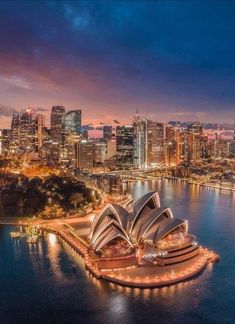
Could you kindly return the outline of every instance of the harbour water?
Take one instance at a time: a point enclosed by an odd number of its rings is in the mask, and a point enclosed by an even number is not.
[[[201,274],[192,280],[165,288],[157,289],[133,289],[117,286],[113,284],[96,280],[84,269],[83,260],[67,246],[62,246],[54,234],[45,233],[37,245],[28,245],[23,237],[19,240],[10,238],[9,233],[12,227],[4,226],[0,227],[0,323],[124,323],[235,323],[235,194],[167,180],[161,181],[139,182],[130,184],[130,191],[136,199],[147,191],[158,190],[162,201],[162,205],[171,207],[175,216],[189,220],[189,230],[198,237],[199,243],[220,253],[220,262],[209,267]]]

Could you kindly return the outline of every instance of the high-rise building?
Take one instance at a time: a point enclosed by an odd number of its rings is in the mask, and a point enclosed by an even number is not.
[[[83,130],[81,133],[81,137],[79,137],[83,140],[88,140],[89,138],[88,130]]]
[[[111,140],[112,138],[112,126],[103,126],[103,139],[106,140]]]
[[[147,129],[147,120],[142,118],[138,113],[138,110],[136,114],[134,117],[133,125],[134,135],[134,166],[138,168],[142,168],[147,166],[147,143],[148,139],[147,134],[148,136]]]
[[[234,140],[230,142],[229,145],[229,156],[234,157],[235,157],[235,140]]]
[[[112,138],[111,140],[107,141],[106,146],[106,151],[105,160],[108,160],[112,158],[116,155],[116,138]]]
[[[54,160],[52,156],[51,157],[52,149],[52,142],[50,133],[50,129],[46,128],[48,127],[43,127],[42,130],[42,137],[43,139],[41,153],[42,151],[41,156],[45,164],[49,164],[53,162]]]
[[[202,124],[198,121],[196,121],[187,126],[188,133],[194,133],[203,134],[203,128]]]
[[[77,167],[83,170],[91,171],[93,168],[94,155],[93,152],[93,143],[88,142],[88,141],[83,140],[76,144],[76,147]]]
[[[147,122],[147,165],[150,166],[157,166],[163,164],[164,164],[164,124],[155,121],[149,120]]]
[[[45,116],[41,114],[37,114],[36,116],[35,125],[35,135],[36,139],[35,146],[37,152],[40,152],[42,150],[43,142],[43,130],[45,127]]]
[[[9,150],[11,135],[11,129],[4,129],[0,130],[0,155],[6,157],[9,155]]]
[[[106,143],[94,143],[94,163],[99,164],[99,163],[103,164],[105,160],[106,152]]]
[[[3,153],[3,131],[4,130],[0,129],[0,156],[1,156],[5,155]]]
[[[58,163],[60,161],[60,157],[62,145],[62,134],[63,124],[62,124],[64,113],[65,115],[65,108],[62,106],[54,106],[52,107],[51,116],[51,137],[52,143],[51,150],[52,148],[51,154],[53,161]]]
[[[9,147],[10,154],[17,154],[19,153],[20,139],[20,114],[18,113],[14,113],[12,117],[11,128],[11,135]]]
[[[62,106],[54,106],[52,107],[51,116],[51,137],[53,141],[61,143],[62,139],[62,123],[63,117],[65,113],[65,108]]]
[[[225,158],[229,156],[231,148],[229,141],[223,138],[221,132],[218,130],[217,129],[216,136],[214,142],[214,147],[213,151],[212,156],[214,159],[223,158]]]
[[[72,110],[63,115],[62,119],[63,125],[63,132],[65,132],[65,134],[73,134],[80,135],[81,133],[81,121],[82,111],[80,110]]]
[[[120,168],[127,169],[133,167],[134,159],[134,139],[133,126],[117,126],[116,131],[116,166]]]
[[[9,155],[20,154],[38,152],[42,149],[43,141],[43,132],[42,130],[45,125],[45,116],[40,114],[36,114],[33,108],[28,107],[22,114],[18,113],[14,113],[12,118],[11,129],[10,141],[9,146]]]
[[[177,135],[179,143],[178,149],[179,149],[178,153],[179,163],[183,161],[185,162],[188,161],[188,134],[187,129],[180,129],[178,130],[177,131]]]
[[[195,122],[191,124],[189,124],[187,129],[188,137],[188,150],[187,154],[188,158],[188,161],[197,161],[206,157],[206,152],[207,136],[203,134],[203,127],[201,123],[199,122]]]
[[[63,115],[62,120],[62,140],[60,154],[60,158],[61,162],[75,166],[76,164],[76,154],[75,145],[79,142],[81,134],[81,110],[72,110]]]
[[[166,165],[170,166],[173,165],[177,165],[179,162],[179,133],[175,130],[173,126],[166,126],[165,129],[165,160]]]
[[[27,108],[25,112],[20,116],[20,152],[28,153],[36,151],[36,124],[35,119],[36,121],[36,116],[34,110],[31,108]]]
[[[68,165],[75,166],[76,166],[77,162],[76,155],[76,146],[77,144],[80,140],[80,136],[75,134],[67,134],[67,135],[63,137],[63,142],[61,147],[60,156],[60,161]]]
[[[229,154],[231,157],[235,157],[235,120],[234,122],[234,128],[233,139],[229,144]]]
[[[191,161],[197,161],[206,157],[206,151],[207,137],[203,135],[196,133],[189,133],[188,136],[188,160]]]

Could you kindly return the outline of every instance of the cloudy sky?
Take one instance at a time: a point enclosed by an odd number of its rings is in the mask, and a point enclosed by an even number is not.
[[[23,109],[29,105],[49,115],[51,105],[62,104],[68,109],[82,108],[84,123],[110,123],[114,118],[124,123],[129,121],[137,109],[146,116],[160,121],[177,120],[198,120],[211,122],[232,121],[235,117],[235,1],[134,1],[90,1],[10,1],[0,1],[0,127],[8,127],[12,112]]]

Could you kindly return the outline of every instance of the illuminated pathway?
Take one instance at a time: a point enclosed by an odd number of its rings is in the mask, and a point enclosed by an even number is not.
[[[216,262],[220,257],[215,253],[204,248],[196,246],[195,249],[192,239],[194,240],[193,236],[188,235],[183,238],[186,245],[187,249],[182,253],[175,252],[174,256],[168,256],[165,263],[164,256],[151,259],[147,259],[142,256],[142,248],[134,246],[129,254],[123,255],[119,254],[118,257],[110,256],[102,258],[90,249],[90,242],[88,238],[88,233],[90,232],[91,224],[94,220],[94,214],[90,214],[82,218],[78,219],[56,220],[40,223],[39,219],[37,225],[47,231],[51,231],[58,235],[59,239],[84,258],[85,267],[98,279],[103,279],[121,285],[130,287],[145,288],[169,286],[185,280],[190,279],[205,269],[210,262]],[[158,208],[157,211],[168,212],[165,217],[169,217],[170,222],[174,221],[172,214],[167,210]],[[174,227],[178,224],[182,225],[182,221],[176,219],[178,223]],[[150,193],[151,197],[155,197],[156,193]],[[188,248],[188,244],[191,244],[193,248]],[[158,218],[162,214],[156,213]],[[187,225],[186,221],[183,221],[183,225]],[[187,255],[188,251],[192,254]],[[186,248],[182,245],[182,249]]]
[[[121,270],[119,268],[115,271],[111,271],[101,276],[106,279],[122,285],[130,286],[135,287],[158,287],[170,285],[191,278],[203,270],[207,266],[208,262],[212,262],[217,259],[217,255],[205,249],[201,248],[199,255],[190,260],[186,261],[182,264],[175,264],[170,266],[158,267],[154,266],[150,267],[142,266],[137,266]]]
[[[156,266],[133,266],[131,267],[108,270],[99,270],[96,261],[89,256],[87,247],[85,242],[81,240],[81,238],[75,236],[71,231],[67,230],[68,231],[63,230],[58,233],[61,239],[67,243],[72,248],[84,257],[85,265],[88,270],[97,278],[101,279],[101,278],[124,286],[144,288],[168,286],[191,278],[202,271],[210,262],[214,262],[219,259],[218,255],[212,251],[200,247],[200,252],[197,256],[185,262],[162,267]]]

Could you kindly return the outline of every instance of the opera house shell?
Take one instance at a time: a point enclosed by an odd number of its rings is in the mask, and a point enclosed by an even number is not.
[[[145,283],[140,283],[144,276],[150,280],[149,286],[154,286],[155,281],[161,282],[161,278],[167,273],[168,282],[171,283],[171,279],[174,281],[175,272],[181,278],[187,277],[187,272],[183,273],[187,269],[191,269],[191,274],[194,274],[205,266],[212,255],[206,250],[199,246],[195,236],[188,233],[188,224],[187,220],[175,218],[170,208],[166,207],[161,207],[159,196],[157,192],[150,192],[142,196],[129,211],[122,206],[117,204],[109,204],[95,217],[92,223],[88,238],[88,252],[91,259],[95,260],[97,268],[106,274],[102,277],[123,284],[135,286],[148,285],[145,279]],[[113,274],[113,270],[117,270],[121,270]],[[112,271],[112,275],[109,275],[109,271]]]

